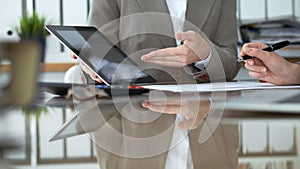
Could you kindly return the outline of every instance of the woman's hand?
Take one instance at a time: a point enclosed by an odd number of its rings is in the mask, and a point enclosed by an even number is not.
[[[204,118],[207,117],[211,107],[211,104],[209,100],[203,100],[199,101],[198,99],[193,100],[191,99],[186,99],[188,100],[182,99],[165,101],[157,100],[153,99],[155,100],[149,100],[142,102],[142,106],[152,111],[157,112],[169,114],[179,114],[185,117],[187,119],[186,120],[179,123],[178,126],[181,129],[194,129],[198,127],[201,123]]]
[[[274,52],[268,52],[261,49],[265,48],[268,45],[261,43],[246,43],[242,48],[240,55],[242,57],[245,55],[253,56],[253,59],[249,59],[245,61],[245,68],[249,70],[249,76],[256,78],[260,80],[264,81],[278,85],[300,84],[300,66],[289,62]]]
[[[78,57],[73,54],[71,54],[71,57],[79,62],[79,64],[81,68],[85,73],[89,75],[91,79],[97,82],[102,83],[102,81],[98,76],[98,75],[93,72],[82,60],[78,59]]]
[[[190,31],[186,32],[176,33],[176,39],[180,41],[185,42],[181,45],[176,47],[172,47],[163,49],[161,49],[154,51],[142,56],[141,59],[142,61],[157,64],[164,66],[173,67],[182,67],[192,63],[206,59],[209,55],[211,50],[211,48],[210,44],[206,41],[197,33],[193,31]]]

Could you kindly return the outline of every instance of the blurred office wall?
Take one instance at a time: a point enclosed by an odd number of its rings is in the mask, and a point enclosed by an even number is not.
[[[55,0],[57,1],[49,0],[12,0],[8,1],[4,0],[0,0],[0,40],[12,39],[16,39],[16,36],[7,36],[7,30],[13,30],[17,23],[18,18],[27,11],[37,10],[37,12],[47,17],[48,21],[52,24],[73,25],[86,25],[90,5],[91,7],[92,0]],[[237,15],[240,21],[258,19],[270,19],[278,17],[290,17],[292,16],[300,18],[300,0],[284,0],[286,1],[278,0],[237,0],[238,6]],[[68,62],[73,61],[69,58],[61,55],[68,55],[69,51],[63,48],[53,36],[49,36],[47,46],[47,51],[46,62]]]

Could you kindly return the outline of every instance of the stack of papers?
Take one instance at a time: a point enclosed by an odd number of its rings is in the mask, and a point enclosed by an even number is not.
[[[218,82],[212,83],[194,84],[190,84],[170,85],[151,85],[141,86],[147,89],[162,90],[162,91],[183,92],[203,92],[222,91],[235,91],[240,90],[261,89],[271,89],[296,88],[300,88],[300,85],[286,86],[279,86],[268,83],[253,82],[241,81],[239,82]]]

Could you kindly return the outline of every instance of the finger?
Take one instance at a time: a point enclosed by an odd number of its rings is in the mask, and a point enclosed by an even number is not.
[[[243,47],[254,48],[262,49],[266,47],[269,47],[264,43],[250,42],[251,43],[247,43],[243,45]]]
[[[153,105],[167,105],[165,106],[174,105],[178,105],[176,106],[181,105],[181,101],[175,100],[168,101],[170,100],[166,101],[167,100],[148,100],[143,102],[147,103],[146,102]]]
[[[70,54],[71,58],[76,59],[77,59],[77,56],[73,54]]]
[[[148,102],[150,101],[143,101],[142,104],[143,107],[147,108],[151,106],[152,105]]]
[[[168,55],[164,56],[157,56],[150,59],[144,61],[153,60],[159,60],[164,61],[162,60],[167,61],[176,61],[180,60],[180,57],[182,56],[174,55]]]
[[[91,71],[89,67],[87,67],[84,63],[80,61],[79,63],[81,67],[82,70],[89,75],[91,79],[100,83],[104,82],[96,75],[98,74],[96,74],[92,71]]]
[[[147,54],[142,56],[141,59],[141,60],[145,61],[143,60],[147,60],[157,57],[172,56],[181,54],[181,48],[176,47],[173,47],[169,48],[161,49],[154,51],[153,51]]]
[[[186,65],[186,63],[184,63],[176,61],[170,61],[154,60],[146,60],[145,62],[156,64],[169,67],[182,67]]]
[[[91,79],[100,83],[104,83],[103,82],[98,76],[90,75]]]
[[[99,75],[97,75],[92,72],[88,72],[89,75],[91,79],[97,82],[102,83],[103,81],[97,76]]]
[[[270,58],[270,52],[267,52],[260,49],[254,48],[244,48],[243,50],[245,54],[250,55],[248,56],[253,56],[263,61],[263,62],[269,60]]]
[[[255,58],[253,58],[252,61],[252,65],[265,66],[263,62],[259,59]],[[248,64],[251,64],[251,60],[247,61],[249,60],[246,61]],[[249,62],[250,63],[248,63],[248,62]]]
[[[177,56],[173,55],[175,56],[165,56],[157,57],[147,60],[144,61],[147,62],[154,61],[171,62],[175,62],[182,63],[182,65],[186,65],[192,63],[193,61],[193,59],[198,59],[197,56],[193,55],[175,55]]]
[[[189,31],[185,32],[181,32],[176,34],[176,39],[180,41],[185,42],[181,45],[177,47],[186,47],[182,49],[181,48],[182,54],[184,54],[189,51],[187,50],[192,50],[194,54],[197,49],[197,47],[198,49],[200,44],[201,46],[201,40],[203,40],[198,33],[197,33],[193,31]],[[198,43],[195,42],[197,41]]]
[[[244,61],[245,63],[245,67],[246,65],[246,64],[250,66],[262,66],[266,67],[261,60],[260,60],[256,58],[251,58],[253,59],[248,59]]]
[[[245,68],[251,71],[263,73],[266,73],[267,72],[267,68],[265,66],[250,64],[253,62],[249,61],[250,62],[246,61]]]
[[[160,106],[152,105],[151,107],[153,108],[150,110],[154,111],[168,114],[179,114],[180,106],[172,105],[168,106],[164,105]]]
[[[143,102],[142,105],[143,107],[147,108],[152,111],[157,112],[169,114],[178,114],[178,109],[181,107],[173,105],[172,106],[160,105],[154,105],[148,102]]]
[[[267,72],[263,73],[259,72],[249,71],[249,76],[255,78],[265,78],[263,77],[267,76]]]
[[[244,51],[246,48],[253,48],[262,49],[266,47],[267,47],[267,45],[263,43],[259,43],[251,42],[253,43],[248,43],[244,44],[241,50],[240,55],[241,56],[242,56],[246,55]]]
[[[196,37],[200,35],[199,34],[193,31],[188,31],[186,32],[180,32],[176,34],[176,39],[182,41],[192,41],[196,40]]]

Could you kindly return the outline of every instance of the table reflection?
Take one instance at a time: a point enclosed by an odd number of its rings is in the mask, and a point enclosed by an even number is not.
[[[152,111],[157,112],[169,114],[176,114],[180,115],[184,117],[184,120],[178,123],[178,128],[181,129],[196,129],[200,124],[208,115],[211,109],[211,100],[207,98],[200,100],[199,95],[195,93],[183,94],[179,98],[179,94],[174,95],[174,93],[164,92],[152,91],[150,94],[150,99],[142,102],[142,106]],[[161,99],[163,98],[160,93],[162,93],[168,95],[165,99]]]
[[[259,164],[267,166],[275,165],[273,158],[277,156],[293,156],[298,159],[295,147],[298,143],[293,139],[297,137],[296,128],[292,128],[294,123],[300,123],[297,114],[275,112],[272,106],[268,112],[246,111],[249,107],[242,107],[247,103],[258,104],[268,96],[278,95],[292,97],[300,90],[255,90],[220,93],[177,93],[157,91],[153,90],[148,94],[141,95],[121,96],[110,98],[89,98],[81,100],[68,100],[61,98],[48,101],[49,105],[61,105],[70,107],[73,111],[72,119],[66,122],[56,135],[56,139],[66,138],[85,133],[91,133],[90,137],[95,147],[98,163],[101,168],[238,168],[238,160],[242,160],[240,166],[254,167]],[[250,164],[246,163],[256,156],[268,156],[268,161],[263,163],[255,160]],[[287,164],[291,161],[285,161],[276,162],[276,164]],[[235,105],[239,106],[239,110],[231,110]],[[289,125],[282,124],[283,120],[288,120]],[[285,152],[292,145],[292,152]],[[284,141],[279,135],[286,135]],[[253,124],[246,123],[249,119]],[[280,144],[287,141],[287,145]]]
[[[97,157],[100,168],[198,168],[237,168],[238,162],[238,147],[239,141],[237,124],[227,125],[219,123],[223,109],[214,109],[211,95],[203,96],[198,93],[184,93],[186,94],[152,91],[147,95],[143,95],[128,97],[120,97],[109,99],[103,99],[100,101],[96,99],[91,99],[78,102],[74,107],[75,112],[77,113],[78,123],[74,126],[79,133],[92,132],[91,138],[96,146]]]

